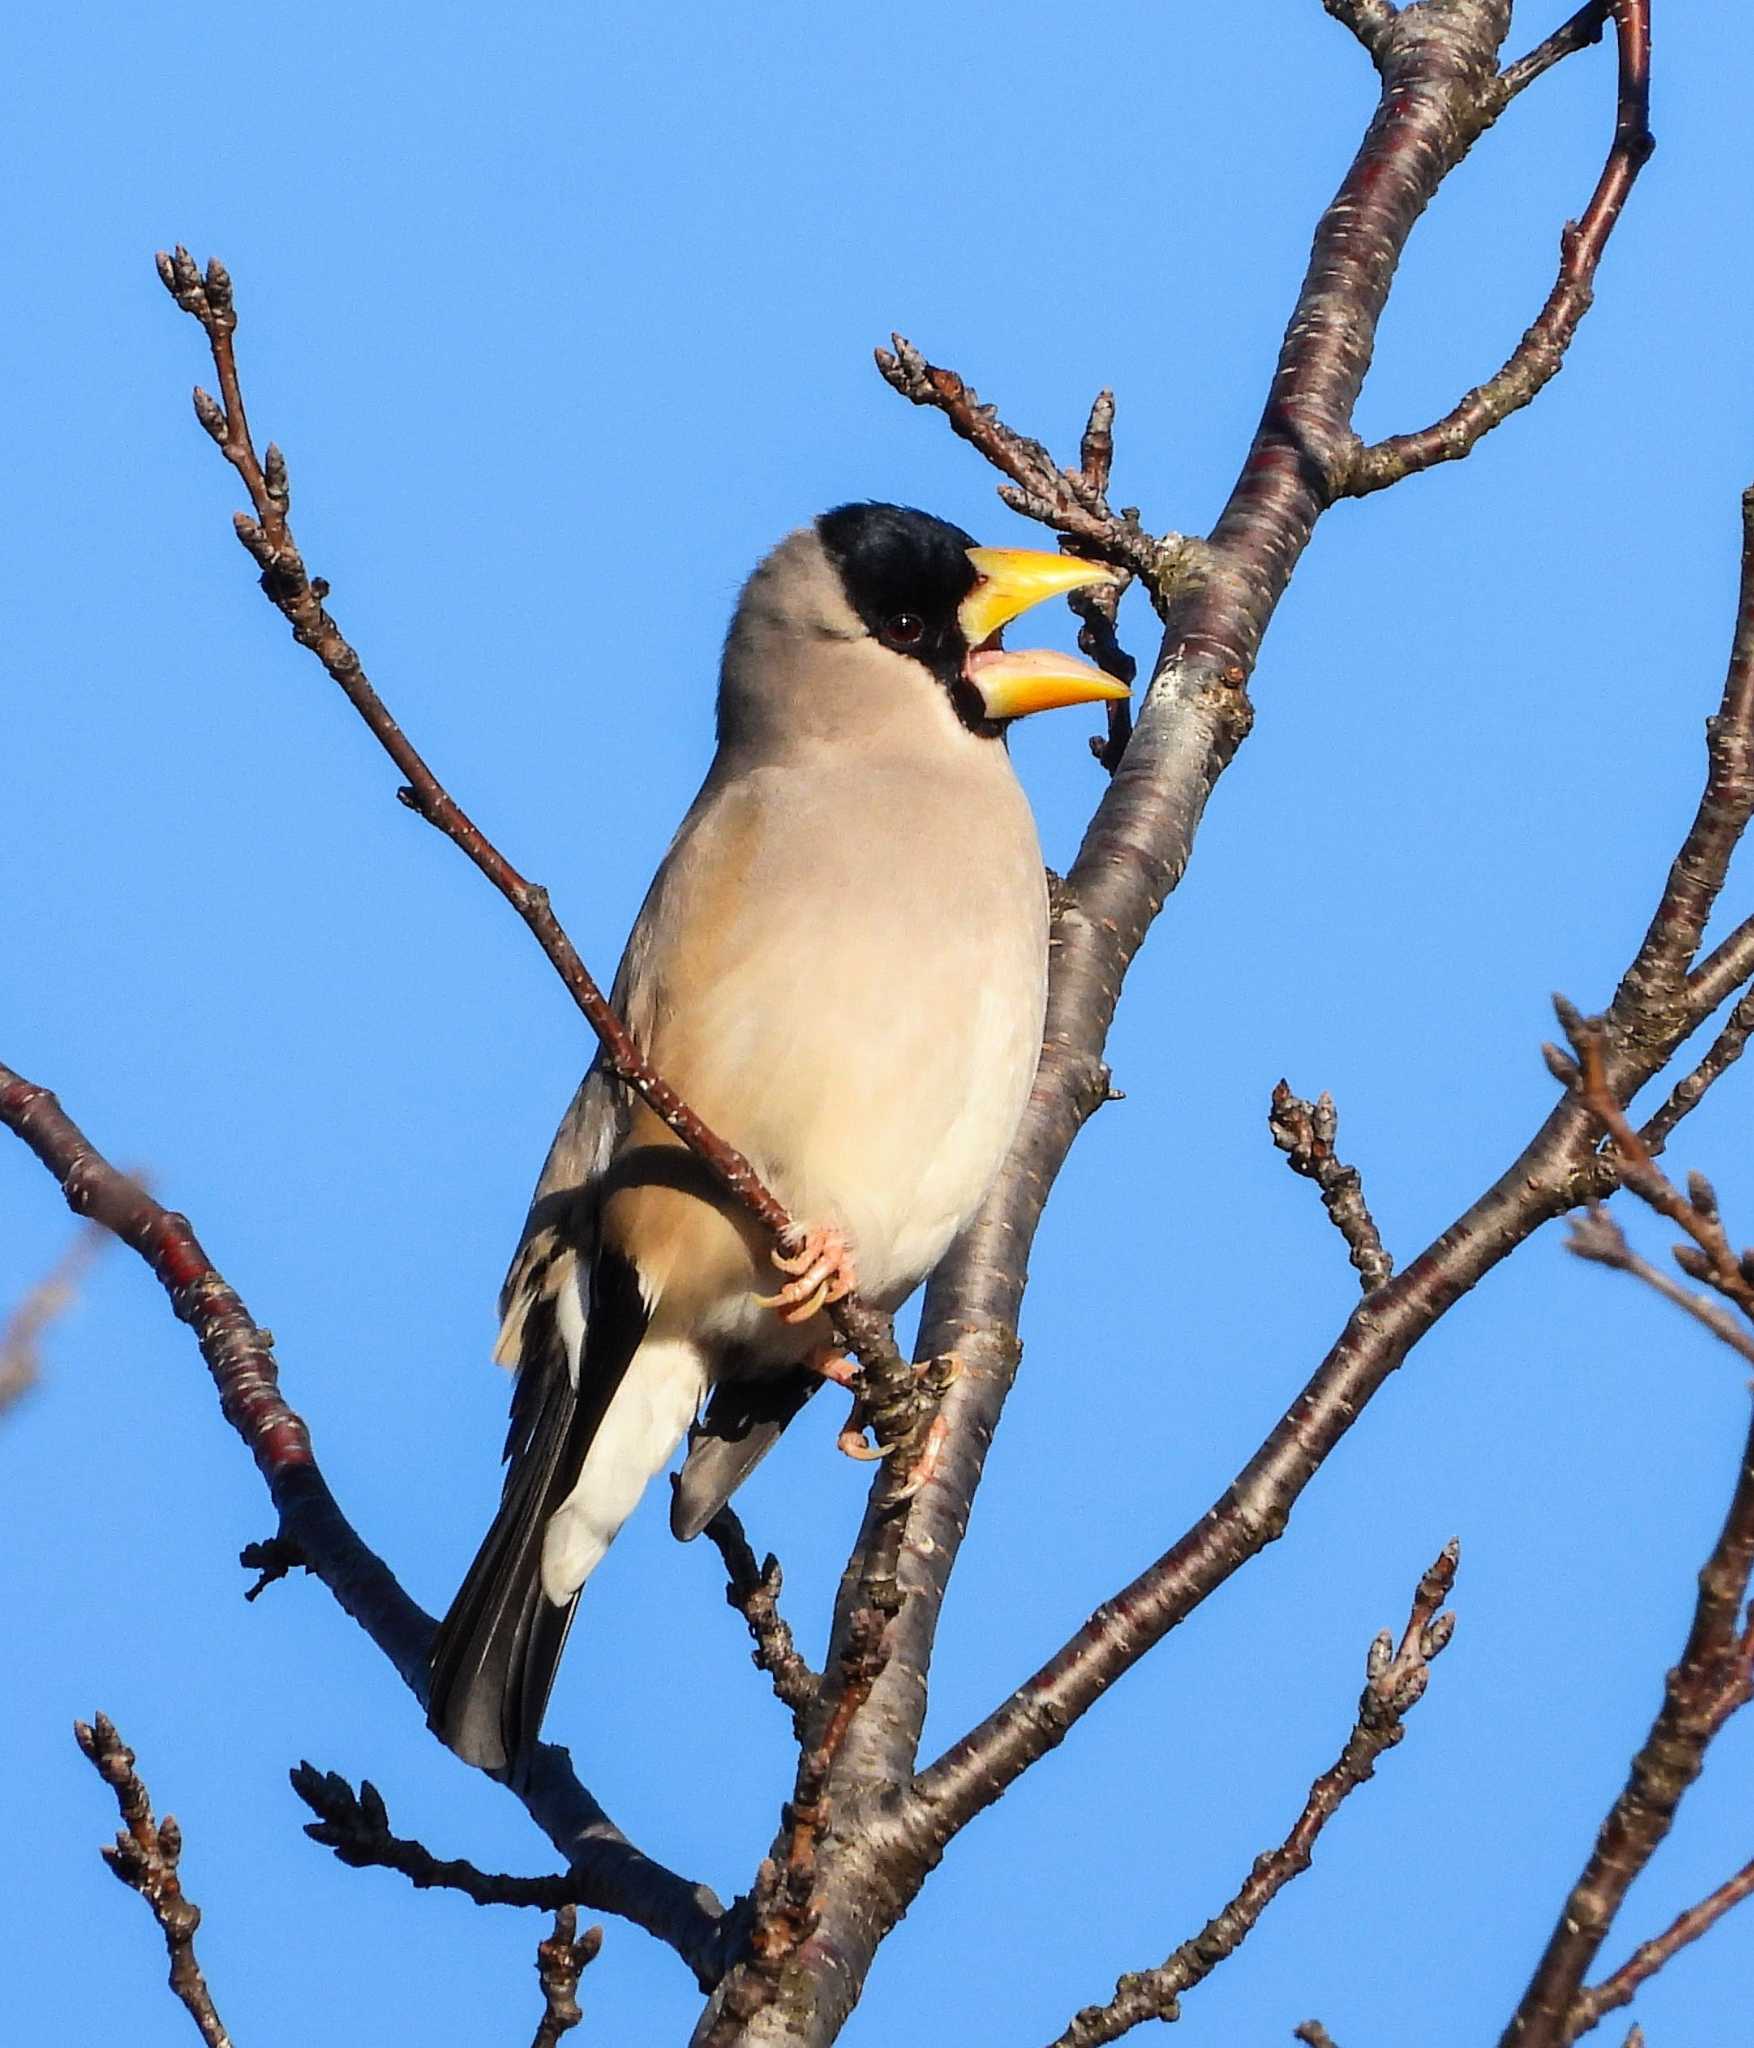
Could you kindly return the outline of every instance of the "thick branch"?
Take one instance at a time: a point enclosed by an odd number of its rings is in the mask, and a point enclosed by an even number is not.
[[[1557,372],[1591,302],[1597,268],[1638,174],[1655,146],[1649,127],[1650,0],[1614,0],[1612,10],[1618,41],[1618,97],[1614,135],[1604,167],[1583,216],[1563,228],[1558,276],[1542,309],[1504,366],[1434,425],[1357,449],[1341,487],[1346,495],[1363,496],[1439,463],[1464,458],[1487,433],[1532,401]],[[1486,96],[1482,112],[1489,121],[1531,79],[1567,53],[1600,35],[1602,9],[1589,8],[1499,80]]]
[[[1081,2010],[1051,2048],[1101,2048],[1148,2019],[1170,2022],[1180,2018],[1180,1998],[1239,1948],[1279,1890],[1311,1866],[1316,1839],[1348,1795],[1372,1777],[1379,1758],[1402,1739],[1404,1718],[1426,1691],[1430,1663],[1452,1638],[1454,1617],[1440,1611],[1453,1585],[1459,1550],[1453,1541],[1420,1579],[1398,1648],[1386,1629],[1372,1643],[1357,1720],[1335,1764],[1313,1784],[1304,1808],[1282,1845],[1257,1859],[1244,1885],[1218,1914],[1155,1969],[1122,1977],[1110,2002]]]
[[[1348,1246],[1350,1260],[1366,1294],[1392,1276],[1393,1267],[1367,1203],[1357,1169],[1340,1161],[1335,1151],[1337,1112],[1331,1096],[1325,1092],[1312,1104],[1294,1095],[1283,1078],[1274,1088],[1268,1126],[1276,1145],[1286,1153],[1292,1171],[1317,1183],[1325,1209]]]
[[[433,1623],[347,1522],[317,1466],[306,1425],[283,1397],[270,1338],[211,1264],[186,1218],[168,1211],[101,1157],[49,1092],[0,1065],[0,1122],[18,1134],[60,1183],[70,1207],[112,1232],[141,1256],[167,1291],[177,1316],[191,1324],[219,1395],[222,1412],[250,1448],[279,1515],[282,1530],[348,1614],[364,1629],[424,1705]],[[676,1949],[704,1983],[720,1968],[720,1914],[712,1894],[653,1862],[627,1841],[575,1777],[564,1749],[543,1745],[521,1798],[575,1871],[584,1902],[630,1919]]]
[[[366,676],[360,658],[324,606],[328,585],[310,577],[288,522],[289,482],[285,460],[273,443],[258,461],[243,404],[232,341],[237,321],[230,275],[215,258],[203,274],[181,246],[156,258],[161,278],[178,305],[201,325],[209,343],[223,402],[196,388],[196,415],[249,491],[255,516],[236,515],[238,537],[260,568],[263,591],[287,620],[298,643],[314,653],[404,777],[403,800],[457,845],[516,910],[548,957],[598,1041],[603,1062],[705,1163],[728,1193],[783,1245],[801,1242],[799,1227],[740,1152],[714,1132],[651,1066],[585,966],[550,905],[547,889],[524,878],[464,812],[409,740]],[[838,1336],[873,1370],[899,1367],[887,1319],[849,1296],[827,1310]]]
[[[207,2048],[232,2048],[231,2039],[216,2010],[194,1949],[194,1938],[201,1921],[201,1910],[183,1893],[178,1868],[182,1847],[181,1831],[170,1814],[155,1825],[148,1791],[135,1770],[135,1753],[123,1743],[112,1723],[100,1712],[91,1724],[75,1722],[75,1735],[82,1752],[114,1792],[124,1825],[102,1854],[114,1875],[147,1902],[163,1934],[169,1959],[169,1985],[191,2016]]]

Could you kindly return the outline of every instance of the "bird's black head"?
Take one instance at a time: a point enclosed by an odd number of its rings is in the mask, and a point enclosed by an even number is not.
[[[877,502],[859,502],[836,508],[818,517],[816,529],[856,614],[874,637],[890,649],[923,662],[954,695],[962,686],[969,646],[957,613],[979,578],[969,554],[974,538],[949,522],[912,508]]]

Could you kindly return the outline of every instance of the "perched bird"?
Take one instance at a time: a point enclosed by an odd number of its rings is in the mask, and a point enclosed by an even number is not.
[[[434,1645],[429,1722],[471,1763],[522,1778],[582,1586],[652,1477],[691,1433],[671,1512],[677,1537],[697,1535],[834,1366],[824,1307],[853,1288],[886,1311],[910,1295],[973,1216],[1015,1135],[1040,1055],[1046,989],[1047,903],[1038,835],[1004,743],[1009,722],[1034,711],[1127,693],[1074,655],[1000,650],[1004,623],[1047,596],[1113,579],[1100,565],[1055,554],[979,547],[959,528],[910,508],[859,502],[830,511],[771,551],[744,588],[722,655],[716,756],[640,910],[615,982],[614,1003],[648,1058],[708,1124],[743,1152],[808,1233],[801,1252],[786,1260],[688,1149],[600,1063],[588,1072],[554,1138],[503,1293],[498,1360],[517,1369],[502,1504]]]

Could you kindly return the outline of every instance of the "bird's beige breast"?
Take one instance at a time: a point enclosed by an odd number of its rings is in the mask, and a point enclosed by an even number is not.
[[[897,1301],[931,1269],[988,1188],[1018,1122],[1039,1055],[1045,990],[1046,904],[1040,853],[1029,808],[998,746],[973,742],[955,758],[839,768],[833,760],[752,770],[705,794],[662,871],[628,957],[629,1014],[660,1068],[714,1126],[746,1152],[800,1219],[841,1222],[851,1234],[868,1296]]]

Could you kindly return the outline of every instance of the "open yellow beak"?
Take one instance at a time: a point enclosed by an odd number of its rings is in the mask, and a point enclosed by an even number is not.
[[[1130,689],[1075,655],[1040,649],[1008,651],[984,648],[984,644],[1015,616],[1054,595],[1120,580],[1107,566],[1055,553],[975,547],[967,552],[980,580],[959,607],[958,622],[972,651],[966,671],[991,720],[1006,720],[1072,704],[1126,698]]]

